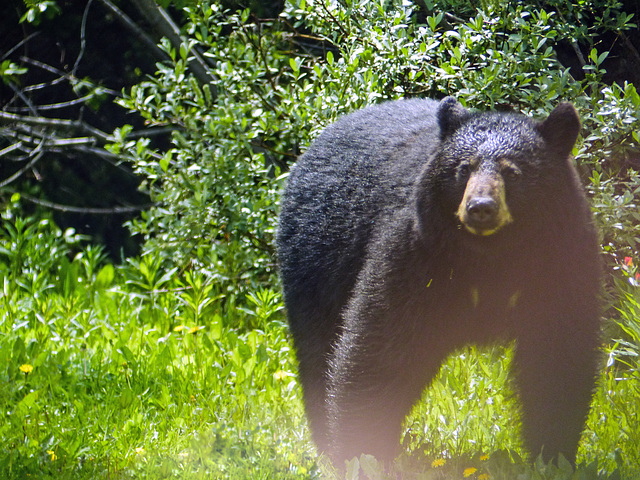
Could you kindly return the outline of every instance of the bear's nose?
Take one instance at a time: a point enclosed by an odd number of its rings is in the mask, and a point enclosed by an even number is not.
[[[467,204],[467,209],[468,217],[473,226],[481,228],[492,227],[495,225],[499,209],[498,203],[492,197],[480,197],[471,199]]]

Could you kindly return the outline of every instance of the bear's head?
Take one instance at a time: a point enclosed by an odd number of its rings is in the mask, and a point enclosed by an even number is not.
[[[554,109],[545,121],[539,122],[525,116],[509,113],[470,113],[453,97],[448,97],[440,102],[437,114],[441,140],[441,147],[433,162],[430,175],[435,182],[440,205],[453,216],[466,232],[483,237],[491,236],[513,223],[529,221],[538,214],[549,196],[561,201],[563,187],[574,173],[569,157],[580,130],[580,120],[572,104],[563,103]]]

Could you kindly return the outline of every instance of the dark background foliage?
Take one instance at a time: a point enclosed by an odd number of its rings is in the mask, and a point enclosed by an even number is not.
[[[54,136],[62,138],[89,133],[85,127],[93,127],[107,134],[126,122],[138,130],[144,127],[142,119],[113,102],[122,90],[139,82],[156,71],[156,61],[169,58],[152,49],[138,36],[144,32],[155,42],[159,42],[161,34],[144,14],[130,2],[115,2],[117,7],[142,32],[137,35],[103,1],[24,2],[20,0],[8,0],[0,6],[0,62],[9,61],[27,71],[18,76],[6,75],[0,83],[0,110],[9,113],[82,122],[83,127],[60,133],[54,125],[49,126]],[[113,258],[121,258],[138,253],[140,239],[133,238],[123,223],[133,218],[150,203],[149,196],[139,191],[140,180],[128,166],[99,148],[104,142],[98,140],[88,144],[51,146],[37,162],[15,181],[0,190],[0,201],[7,205],[15,191],[23,194],[18,210],[25,216],[44,211],[52,211],[56,223],[88,235],[97,243],[105,245]],[[0,163],[0,183],[22,170],[29,161],[23,158],[29,152],[23,151],[16,155],[6,154]],[[265,2],[251,1],[247,6],[259,17],[276,17],[283,8],[283,1]],[[17,131],[6,119],[0,133],[0,150],[14,144],[20,135],[29,135],[26,131]],[[185,20],[181,8],[190,2],[180,1],[158,3],[168,9],[179,25]],[[168,129],[150,132],[155,146],[167,145]],[[238,2],[226,1],[224,7],[235,10],[246,6]],[[38,11],[30,22],[29,11]]]

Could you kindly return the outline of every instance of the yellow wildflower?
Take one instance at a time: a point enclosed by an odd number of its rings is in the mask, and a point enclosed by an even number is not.
[[[194,334],[198,332],[199,330],[204,329],[204,326],[196,326],[191,328],[190,327],[189,332],[190,334]]]
[[[446,460],[441,458],[440,459],[436,459],[431,463],[431,467],[433,468],[437,468],[442,466],[446,464]]]
[[[466,478],[469,477],[474,474],[477,470],[477,468],[472,467],[468,467],[470,468],[466,468],[463,472],[463,476]]]
[[[277,381],[283,381],[287,376],[287,372],[283,371],[284,370],[280,370],[274,373],[274,379]]]
[[[485,454],[483,454],[483,455],[479,457],[480,461],[487,461],[489,459],[489,455]]]
[[[26,374],[28,374],[32,372],[33,370],[33,366],[29,364],[24,364],[19,367],[19,369],[20,371]]]
[[[57,458],[57,456],[55,452],[51,450],[47,450],[46,453],[51,456],[50,457],[51,461],[55,461]]]
[[[179,325],[175,327],[174,327],[173,331],[176,332],[180,332],[186,327],[183,325]]]
[[[135,453],[138,455],[143,455],[145,453],[145,449],[142,447],[139,447],[135,448]]]
[[[489,480],[489,475],[485,473],[482,474],[478,476],[478,480]]]

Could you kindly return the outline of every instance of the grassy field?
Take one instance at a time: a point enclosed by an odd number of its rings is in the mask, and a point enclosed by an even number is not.
[[[107,262],[100,248],[90,247],[70,257],[71,233],[58,232],[50,223],[5,222],[3,233],[0,294],[0,360],[2,367],[0,395],[0,478],[6,479],[247,478],[318,478],[331,474],[323,461],[316,456],[305,423],[294,358],[278,292],[266,288],[234,296],[204,272],[163,270],[159,261],[148,257],[127,261],[118,267]],[[407,422],[404,442],[407,452],[397,463],[404,479],[541,479],[640,478],[640,375],[638,371],[640,295],[632,281],[621,281],[618,288],[628,292],[618,306],[619,323],[603,346],[602,373],[579,454],[578,473],[562,462],[557,466],[525,463],[518,433],[517,399],[507,380],[512,347],[498,345],[481,351],[471,347],[450,358]],[[350,463],[347,478],[385,478],[374,459],[365,456]],[[621,273],[634,280],[635,268],[630,259]]]

